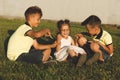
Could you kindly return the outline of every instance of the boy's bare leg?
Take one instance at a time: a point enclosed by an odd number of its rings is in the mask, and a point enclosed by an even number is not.
[[[98,53],[100,54],[99,60],[101,61],[104,61],[103,56],[101,51],[100,49]]]
[[[51,51],[51,49],[45,49],[47,50],[43,51],[43,57],[42,61],[43,63],[49,59]]]
[[[100,54],[99,60],[102,61],[104,61],[102,53],[102,51],[100,50],[100,46],[96,43],[92,43],[91,45],[91,49],[96,53]]]
[[[101,47],[96,43],[91,43],[90,47],[92,51],[96,52],[95,53],[93,57],[89,59],[88,60],[86,63],[86,65],[90,65],[95,62],[101,58],[103,57],[101,56],[100,58],[100,55],[102,55],[102,53],[99,48]]]

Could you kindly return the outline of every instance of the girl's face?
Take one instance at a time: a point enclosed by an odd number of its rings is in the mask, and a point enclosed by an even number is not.
[[[64,26],[63,24],[60,30],[60,32],[62,37],[67,38],[69,36],[70,30],[69,26],[65,24]]]

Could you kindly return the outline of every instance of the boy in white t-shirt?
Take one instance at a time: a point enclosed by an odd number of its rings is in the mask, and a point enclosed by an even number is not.
[[[79,37],[78,40],[78,44],[83,47],[84,47],[85,51],[89,52],[87,53],[93,53],[94,51],[94,56],[89,59],[86,61],[86,65],[90,65],[96,61],[100,60],[100,62],[103,62],[109,59],[113,54],[113,46],[112,37],[107,31],[103,30],[101,26],[101,22],[100,18],[94,15],[92,15],[90,16],[82,22],[82,25],[85,26],[88,32],[82,32],[81,34],[77,34],[77,37]],[[93,37],[93,40],[92,41],[88,43],[84,36],[82,35],[88,35],[92,37]]]
[[[42,17],[42,12],[40,8],[36,6],[32,6],[30,7],[25,11],[25,15],[26,23],[20,26],[13,34],[10,38],[8,45],[7,56],[10,59],[8,60],[17,61],[22,61],[32,63],[42,63],[40,62],[44,63],[49,59],[51,51],[51,48],[54,48],[56,45],[56,43],[50,45],[46,45],[38,44],[36,40],[36,38],[38,38],[44,36],[50,36],[50,34],[51,34],[49,29],[45,29],[37,31],[33,31],[32,28],[37,27],[39,25],[41,17]],[[30,50],[32,46],[36,49],[34,50]]]

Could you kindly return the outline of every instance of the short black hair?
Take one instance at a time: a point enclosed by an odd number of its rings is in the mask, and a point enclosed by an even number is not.
[[[32,14],[36,14],[36,13],[40,14],[41,18],[43,14],[42,13],[41,7],[40,9],[38,6],[32,6],[30,7],[25,11],[24,15],[27,21],[28,16]]]
[[[86,26],[88,24],[94,27],[95,25],[99,25],[99,28],[101,26],[101,22],[100,18],[95,15],[92,15],[90,16],[81,23],[82,26]]]
[[[57,27],[59,30],[60,32],[60,30],[62,26],[62,25],[67,24],[70,28],[70,21],[67,19],[63,20],[59,20],[57,23]]]

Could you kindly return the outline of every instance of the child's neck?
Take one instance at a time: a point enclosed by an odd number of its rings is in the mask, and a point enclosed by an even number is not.
[[[65,37],[61,35],[63,38],[67,39],[68,37],[69,36]]]
[[[29,22],[26,22],[28,26],[31,26],[29,27],[33,28],[32,24],[28,21]]]

